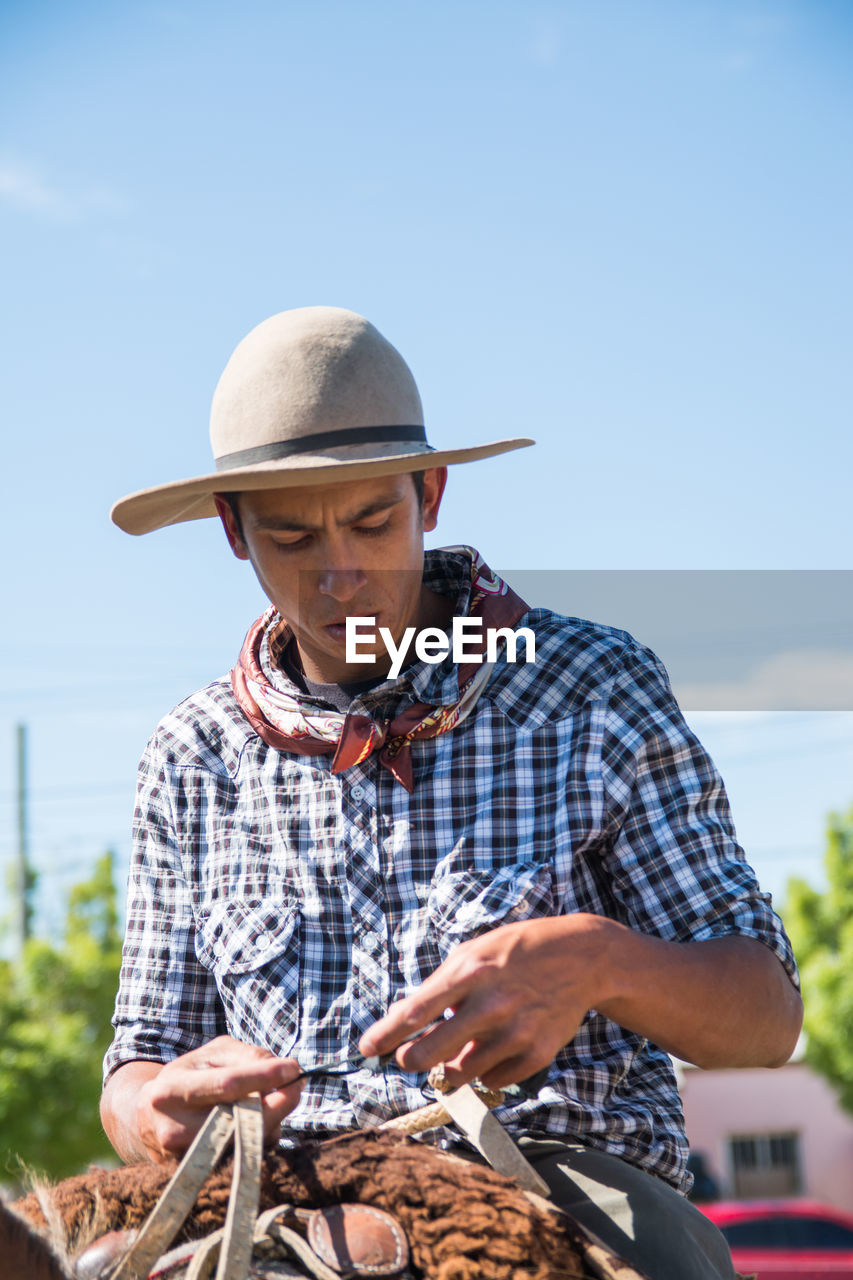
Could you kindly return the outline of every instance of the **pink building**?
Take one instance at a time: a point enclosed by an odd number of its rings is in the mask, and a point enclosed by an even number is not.
[[[841,1110],[832,1087],[803,1061],[795,1059],[779,1069],[719,1070],[704,1071],[686,1064],[677,1064],[687,1132],[693,1154],[702,1155],[724,1198],[803,1195],[853,1212],[853,1117]]]

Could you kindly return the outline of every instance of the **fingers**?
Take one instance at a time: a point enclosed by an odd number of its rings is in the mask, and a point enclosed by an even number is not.
[[[467,1016],[459,1015],[413,1043],[400,1048],[395,1056],[405,1071],[427,1071],[438,1063],[442,1063],[447,1082],[456,1087],[477,1078],[493,1089],[520,1082],[552,1062],[563,1042],[552,1021],[544,1021],[537,1016],[518,1014],[515,1018],[499,1019],[482,1011],[471,1010]]]
[[[394,1003],[385,1015],[374,1024],[362,1037],[359,1043],[359,1050],[364,1056],[385,1055],[409,1041],[420,1043],[419,1034],[436,1022],[438,1030],[453,1021],[442,1017],[448,1009],[454,1009],[467,993],[472,981],[467,974],[455,979],[446,962],[429,977],[415,993]]]
[[[445,1077],[450,1085],[456,1087],[477,1079],[490,1089],[501,1089],[524,1081],[552,1063],[561,1046],[540,1046],[538,1051],[526,1046],[521,1052],[513,1053],[511,1047],[505,1044],[471,1045],[471,1053],[464,1053],[452,1061],[444,1063]]]
[[[407,1071],[425,1071],[437,1063],[455,1059],[472,1039],[481,1040],[512,1026],[530,995],[526,986],[497,975],[481,963],[475,947],[463,946],[426,980],[418,991],[398,1002],[362,1038],[359,1046],[364,1055],[389,1053],[396,1049],[396,1062]],[[452,1016],[444,1016],[451,1008]]]
[[[169,1063],[140,1090],[138,1130],[147,1149],[156,1161],[181,1155],[194,1139],[211,1107],[245,1098],[254,1093],[261,1093],[265,1136],[272,1139],[284,1118],[297,1105],[303,1083],[296,1079],[301,1069],[295,1060],[278,1058],[265,1050],[222,1037]]]
[[[573,920],[533,920],[503,926],[461,944],[416,992],[398,1003],[361,1038],[360,1049],[366,1055],[396,1051],[396,1061],[405,1071],[422,1072],[443,1062],[449,1082],[459,1085],[478,1077],[493,1087],[516,1083],[548,1065],[562,1046],[571,1040],[590,1006],[584,966],[565,963],[569,951],[562,935]],[[454,1009],[451,1017],[440,1019],[447,1007]]]
[[[444,1065],[448,1081],[458,1086],[478,1077],[493,1086],[512,1083],[529,1075],[551,1061],[560,1044],[551,1045],[555,1030],[552,1019],[543,1022],[536,1011],[525,1010],[515,994],[490,990],[471,994],[451,1017],[443,1019],[417,1037],[398,1045],[395,1059],[404,1071],[426,1072],[439,1063]],[[401,1030],[419,1021],[424,1015],[420,1010],[412,1011],[395,1006],[361,1041],[363,1053],[376,1033],[379,1043],[394,1043]]]
[[[202,1073],[211,1080],[227,1081],[231,1076],[236,1082],[255,1079],[259,1090],[269,1081],[268,1087],[289,1082],[299,1071],[299,1067],[293,1060],[278,1057],[266,1049],[237,1041],[229,1037],[220,1037],[182,1056],[168,1065],[167,1070],[186,1072],[190,1078],[193,1072]],[[197,1079],[194,1087],[200,1087]]]
[[[507,1013],[506,1000],[519,994],[523,1000],[540,996],[529,974],[529,964],[515,954],[534,926],[540,926],[540,921],[526,921],[497,928],[460,944],[416,992],[395,1004],[361,1039],[360,1048],[365,1055],[386,1054],[414,1037],[432,1022],[440,1019],[448,1007],[454,1009],[455,1034],[457,1041],[452,1052],[460,1052],[473,1027],[463,1024],[465,1020],[485,1022],[484,1028]],[[409,1061],[419,1063],[414,1069],[426,1069],[421,1054],[426,1051],[425,1037],[419,1043],[423,1048],[409,1057]],[[429,1044],[441,1043],[447,1049],[444,1038]]]
[[[264,1096],[262,1101],[265,1140],[271,1140],[277,1138],[283,1120],[294,1108],[299,1100],[302,1086],[301,1082],[297,1082],[290,1089],[278,1090]]]
[[[238,1063],[206,1067],[192,1066],[161,1073],[154,1085],[154,1095],[178,1101],[188,1108],[208,1109],[217,1104],[236,1101],[253,1093],[267,1094],[288,1085],[300,1073],[298,1064],[290,1060],[272,1059],[266,1063],[242,1065]],[[299,1082],[294,1084],[294,1096],[298,1098]]]

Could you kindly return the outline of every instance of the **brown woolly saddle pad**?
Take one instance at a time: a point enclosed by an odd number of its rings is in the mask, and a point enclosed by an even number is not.
[[[294,1149],[265,1151],[261,1172],[260,1211],[285,1203],[304,1210],[356,1202],[390,1212],[401,1226],[410,1246],[410,1275],[431,1280],[563,1280],[591,1276],[606,1280],[638,1280],[638,1274],[565,1214],[520,1190],[514,1182],[489,1168],[448,1155],[398,1133],[374,1131],[353,1132],[324,1142],[308,1142]],[[16,1211],[42,1232],[66,1235],[61,1243],[73,1257],[104,1232],[142,1227],[173,1173],[174,1165],[141,1164],[112,1170],[95,1169],[23,1198],[14,1205]],[[223,1226],[231,1188],[232,1162],[227,1160],[207,1179],[176,1241],[199,1239]]]

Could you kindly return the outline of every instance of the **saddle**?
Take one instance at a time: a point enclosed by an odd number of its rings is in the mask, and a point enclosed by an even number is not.
[[[269,1280],[286,1275],[321,1280],[354,1280],[367,1276],[407,1280],[648,1280],[549,1201],[494,1170],[428,1146],[394,1130],[355,1131],[287,1150],[264,1150],[261,1100],[252,1098],[214,1109],[175,1172],[152,1165],[89,1172],[17,1203],[16,1210],[43,1231],[49,1220],[64,1224],[67,1241],[97,1223],[99,1238],[81,1251],[73,1246],[75,1280]],[[216,1168],[233,1140],[233,1159]]]

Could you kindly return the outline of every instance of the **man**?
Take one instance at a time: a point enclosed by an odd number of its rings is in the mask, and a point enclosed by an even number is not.
[[[532,1096],[511,1098],[499,1113],[561,1202],[653,1278],[732,1275],[722,1238],[679,1193],[688,1187],[682,1117],[668,1052],[703,1066],[777,1065],[787,1060],[800,1030],[801,1008],[789,943],[735,841],[722,783],[680,715],[658,660],[625,633],[529,608],[466,547],[423,554],[423,533],[435,529],[448,465],[532,443],[522,439],[436,453],[426,444],[418,390],[400,355],[362,318],[334,308],[307,308],[272,317],[242,341],[219,382],[210,419],[216,472],[130,496],[113,509],[115,522],[134,534],[218,512],[234,555],[251,563],[271,606],[250,631],[232,675],[195,694],[162,721],[141,763],[123,972],[102,1107],[106,1131],[124,1159],[160,1159],[185,1150],[211,1104],[260,1091],[269,1137],[368,1125],[423,1104],[426,1070],[442,1062],[452,1083],[480,1079],[496,1088],[547,1072]],[[486,631],[524,626],[535,635],[535,656],[503,650],[486,661],[427,660],[417,635],[440,639],[463,617]],[[296,1079],[301,1069],[352,1056],[396,1054],[384,1070]],[[348,648],[348,619],[373,619],[360,648],[376,661],[366,666]]]

